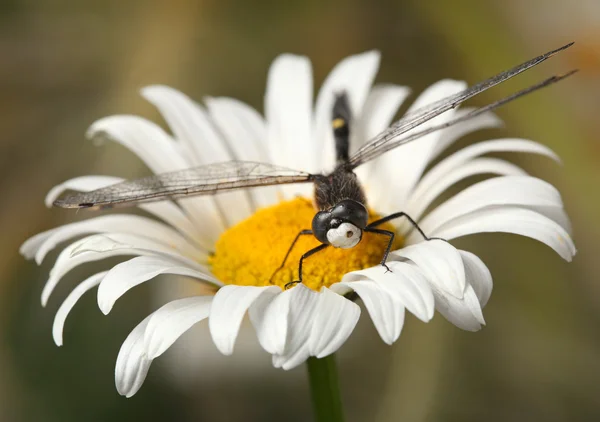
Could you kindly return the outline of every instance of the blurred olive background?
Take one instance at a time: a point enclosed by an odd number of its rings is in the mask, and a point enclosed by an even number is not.
[[[312,59],[317,87],[334,64],[345,56],[373,48],[381,49],[383,59],[377,81],[410,85],[416,93],[440,78],[464,79],[472,83],[573,39],[575,47],[524,75],[481,96],[473,104],[481,104],[554,73],[580,68],[581,72],[566,81],[501,109],[498,114],[507,122],[505,129],[476,133],[458,145],[494,137],[514,136],[537,140],[552,147],[564,160],[563,167],[539,157],[510,155],[530,172],[559,187],[573,222],[578,254],[569,265],[541,243],[511,235],[478,235],[455,242],[462,248],[477,252],[494,274],[495,291],[485,311],[488,326],[478,333],[462,332],[438,316],[426,325],[409,316],[400,339],[392,348],[382,344],[367,317],[338,355],[347,421],[600,421],[600,259],[600,193],[600,3],[596,1],[428,1],[410,0],[375,2],[356,0],[330,2],[306,1],[271,2],[197,1],[63,1],[5,0],[0,5],[0,365],[0,421],[308,421],[312,416],[304,367],[287,372],[271,368],[269,355],[260,351],[247,326],[232,357],[219,356],[202,325],[154,363],[143,389],[130,400],[119,396],[114,388],[114,364],[120,345],[131,329],[157,305],[191,287],[173,278],[154,281],[125,296],[107,318],[98,311],[94,293],[84,297],[67,320],[64,347],[56,348],[51,337],[52,317],[71,287],[93,270],[86,268],[70,273],[44,310],[40,305],[40,293],[56,253],[39,267],[18,255],[19,245],[32,234],[87,216],[44,207],[43,196],[53,185],[82,174],[141,175],[146,171],[133,155],[113,143],[97,147],[83,137],[86,129],[96,118],[119,113],[140,114],[163,124],[155,110],[138,95],[139,88],[156,82],[174,86],[200,101],[205,95],[237,97],[261,110],[268,64],[281,52],[305,53]]]

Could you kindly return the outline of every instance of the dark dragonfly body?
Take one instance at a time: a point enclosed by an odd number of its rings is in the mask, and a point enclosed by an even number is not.
[[[366,206],[366,197],[359,181],[352,168],[348,163],[349,157],[349,146],[351,117],[351,111],[346,93],[342,92],[335,97],[332,115],[332,127],[335,139],[336,156],[337,164],[332,174],[315,176],[314,182],[315,186],[315,205],[319,211],[314,217],[312,225],[313,233],[318,240],[325,244],[331,243],[327,236],[328,229],[337,228],[346,221],[361,230],[366,228],[368,217]]]
[[[394,239],[394,232],[376,228],[385,222],[402,217],[406,218],[425,239],[429,240],[413,219],[403,212],[398,212],[367,224],[368,218],[365,195],[353,169],[380,156],[388,151],[432,133],[471,119],[521,97],[572,75],[575,71],[549,78],[504,98],[461,115],[441,124],[430,125],[424,129],[420,126],[478,94],[511,78],[533,67],[572,45],[571,43],[532,59],[459,92],[411,112],[366,143],[353,154],[349,154],[349,143],[352,124],[352,113],[346,92],[337,93],[332,109],[331,122],[336,152],[336,168],[329,174],[312,174],[271,164],[242,161],[232,161],[207,165],[123,182],[89,192],[72,195],[55,201],[54,206],[69,208],[98,208],[133,205],[142,202],[182,198],[194,195],[208,195],[235,189],[294,183],[313,183],[315,187],[315,204],[318,211],[313,219],[312,228],[300,232],[292,244],[280,268],[282,268],[298,238],[303,235],[314,235],[322,244],[303,255],[299,263],[299,280],[293,283],[302,282],[302,263],[304,259],[329,246],[351,248],[360,242],[364,231],[389,237],[389,242],[381,261],[384,266]]]
[[[352,116],[346,92],[341,92],[335,98],[331,119],[335,142],[337,166],[329,175],[315,175],[313,181],[315,188],[315,204],[318,210],[312,221],[312,229],[299,232],[289,248],[281,265],[273,274],[272,278],[285,264],[298,239],[304,235],[314,235],[322,244],[308,251],[301,256],[299,263],[299,280],[287,284],[302,282],[302,267],[304,259],[330,246],[341,248],[350,248],[355,246],[361,241],[364,231],[388,237],[388,242],[380,264],[390,271],[385,263],[394,241],[395,233],[391,231],[378,229],[376,227],[393,219],[404,217],[428,240],[420,228],[413,219],[403,212],[395,213],[368,224],[368,214],[366,198],[362,187],[349,162],[349,145],[351,121]]]

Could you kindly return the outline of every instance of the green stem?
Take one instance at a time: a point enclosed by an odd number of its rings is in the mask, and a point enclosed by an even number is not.
[[[310,387],[316,422],[344,422],[337,369],[334,354],[321,359],[310,357],[307,361]]]

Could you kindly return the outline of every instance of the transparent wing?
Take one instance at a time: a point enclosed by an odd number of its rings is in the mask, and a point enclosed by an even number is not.
[[[402,144],[397,142],[399,136],[416,127],[449,110],[480,93],[513,77],[537,65],[561,51],[574,44],[570,43],[559,48],[546,53],[474,85],[456,94],[449,96],[438,101],[409,113],[395,123],[359,149],[349,160],[352,167],[356,167]],[[393,143],[393,147],[388,146]]]
[[[161,174],[130,181],[126,181],[93,191],[73,195],[54,201],[56,207],[71,208],[110,207],[120,205],[133,205],[139,202],[155,201],[168,198],[172,199],[195,195],[208,195],[230,190],[251,187],[307,182],[312,181],[314,177],[308,173],[289,169],[284,167],[263,163],[236,161],[229,161]]]
[[[380,148],[362,156],[363,162],[365,162],[375,158],[386,152],[399,146],[418,139],[430,133],[453,126],[454,125],[460,123],[497,108],[520,97],[557,82],[577,72],[577,70],[573,70],[563,75],[553,76],[545,80],[502,99],[479,108],[473,110],[467,114],[449,121],[442,124],[432,126],[422,130],[400,137],[381,146]]]

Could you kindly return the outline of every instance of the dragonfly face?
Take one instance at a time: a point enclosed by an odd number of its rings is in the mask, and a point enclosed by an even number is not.
[[[330,209],[318,212],[313,219],[312,224],[312,230],[314,235],[320,242],[341,248],[351,248],[357,245],[362,238],[362,234],[367,225],[368,213],[364,205],[354,200],[347,199],[340,202]]]

